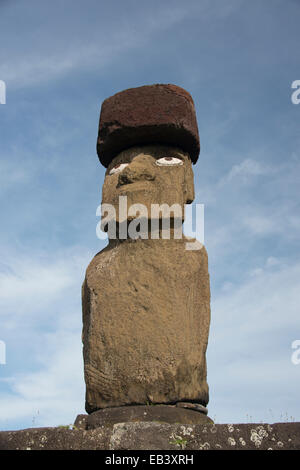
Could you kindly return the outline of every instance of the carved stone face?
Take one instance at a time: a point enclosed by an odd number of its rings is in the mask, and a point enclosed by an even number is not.
[[[178,203],[182,209],[182,213],[184,216],[184,204],[190,204],[194,199],[194,189],[192,163],[188,154],[177,148],[173,147],[158,145],[150,145],[152,146],[133,147],[122,152],[115,157],[108,167],[106,173],[102,193],[102,204],[110,204],[114,206],[116,211],[118,221],[119,196],[127,196],[127,204],[128,208],[134,204],[141,204],[146,207],[150,218],[151,210],[151,204],[167,204],[171,206]]]

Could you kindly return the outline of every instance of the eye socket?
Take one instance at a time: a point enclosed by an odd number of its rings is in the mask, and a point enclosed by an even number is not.
[[[156,164],[159,166],[167,166],[182,165],[183,163],[184,162],[180,159],[175,157],[164,157],[157,160],[156,159]]]
[[[109,171],[109,175],[111,175],[121,172],[127,165],[128,167],[128,163],[121,163],[116,165]]]

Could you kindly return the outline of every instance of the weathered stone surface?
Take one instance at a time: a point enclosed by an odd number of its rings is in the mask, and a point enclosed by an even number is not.
[[[89,414],[100,409],[129,405],[158,404],[174,404],[179,401],[196,402],[206,407],[208,400],[208,386],[206,380],[206,351],[210,318],[210,296],[207,254],[202,245],[195,249],[185,249],[192,243],[180,233],[184,216],[184,206],[194,200],[192,161],[197,161],[199,150],[199,137],[193,100],[187,91],[173,85],[153,85],[126,90],[107,99],[102,106],[99,127],[98,152],[100,160],[107,168],[102,194],[102,208],[111,213],[105,226],[108,230],[109,245],[94,258],[87,269],[82,291],[83,317],[83,348],[86,389],[86,409]],[[144,226],[140,230],[141,239],[129,232],[134,222]],[[173,228],[167,237],[162,230],[167,219]],[[117,234],[111,232],[111,219],[116,224]],[[126,214],[121,212],[124,198],[127,202]],[[156,234],[148,232],[156,221]],[[121,232],[124,227],[129,231],[124,237]],[[153,215],[154,204],[159,211]],[[141,219],[137,222],[137,209]],[[167,215],[161,207],[168,208]],[[185,410],[176,413],[189,413]]]
[[[120,423],[115,425],[110,440],[110,449],[118,450],[133,449],[166,450],[176,449],[181,450],[268,450],[300,449],[300,423],[292,423],[268,425],[264,424],[214,425],[203,426],[199,425],[173,425],[153,423]]]
[[[86,431],[84,430],[70,429],[67,425],[66,427],[48,428],[35,428],[16,431],[10,431],[0,432],[0,450],[77,450],[81,449],[90,450],[102,450],[109,449],[110,444],[111,432],[105,428],[99,428],[95,430]]]
[[[83,288],[83,348],[86,388],[86,409],[89,413],[100,408],[133,404],[162,403],[174,403],[178,401],[195,401],[206,406],[208,399],[208,386],[206,380],[206,361],[205,354],[207,345],[210,319],[210,295],[207,256],[205,248],[195,251],[185,250],[186,239],[170,240],[128,240],[121,242],[117,240],[111,243],[94,258],[88,267]]]
[[[197,411],[203,413],[207,415],[208,411],[207,408],[202,405],[197,403],[179,402],[175,405],[178,407],[185,408]]]
[[[200,149],[198,130],[195,109],[191,95],[185,90],[177,86],[169,84],[158,84],[129,89],[118,93],[104,101],[101,108],[97,146],[98,155],[101,163],[106,167],[119,152],[136,145],[161,144],[176,146],[189,153],[193,164],[197,161]]]
[[[88,415],[84,414],[80,414],[79,416],[78,414],[74,423],[74,427],[77,429],[87,430],[87,423]]]
[[[118,423],[112,426],[105,426],[89,430],[54,428],[40,428],[0,432],[0,450],[91,450],[95,449],[110,450],[171,450],[175,451],[192,450],[300,450],[300,423],[250,424],[223,424],[201,425],[166,424],[154,422],[128,422],[124,423]]]
[[[177,204],[181,209],[180,219],[184,220],[184,205],[191,203],[194,199],[194,179],[191,161],[188,154],[175,147],[157,145],[136,147],[124,151],[115,157],[108,167],[102,189],[102,204],[110,204],[115,208],[117,223],[120,219],[119,214],[119,205],[120,197],[126,197],[128,208],[136,204],[143,204],[147,211],[147,218],[151,217],[154,204],[171,206]],[[166,158],[174,158],[182,163],[178,165],[162,166],[156,165],[159,161]],[[128,164],[122,171],[111,174],[111,170],[122,164]],[[131,219],[136,215],[130,215],[126,218]]]
[[[210,319],[210,293],[207,255],[204,247],[199,244],[199,250],[186,250],[187,238],[154,239],[150,233],[148,239],[110,240],[109,245],[94,257],[87,269],[82,291],[83,307],[83,347],[86,388],[86,410],[90,413],[101,408],[150,403],[172,404],[181,401],[194,401],[206,406],[208,399],[208,386],[206,380],[206,351]],[[193,175],[189,156],[174,147],[158,146],[135,147],[118,155],[108,168],[103,187],[102,203],[113,205],[118,210],[119,196],[127,196],[129,206],[143,204],[149,215],[152,203],[183,206],[194,199]],[[175,165],[167,166],[157,165],[167,157],[175,160]],[[122,163],[121,170],[111,174],[111,169]]]
[[[141,405],[137,406],[128,406],[109,408],[99,410],[90,414],[85,421],[86,425],[85,429],[95,429],[100,426],[107,426],[116,424],[122,422],[146,422],[151,421],[162,422],[170,424],[180,423],[187,424],[211,424],[214,422],[203,413],[189,409],[186,409],[170,405],[155,405],[151,406],[147,405]],[[76,420],[74,424],[76,425]]]

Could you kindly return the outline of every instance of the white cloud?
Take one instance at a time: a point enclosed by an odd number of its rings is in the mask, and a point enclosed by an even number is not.
[[[0,191],[3,192],[9,188],[15,185],[19,185],[21,183],[26,183],[30,180],[32,176],[32,172],[28,165],[22,165],[21,168],[13,158],[12,153],[7,157],[3,155],[0,156]]]
[[[208,350],[208,371],[211,394],[210,413],[216,415],[218,422],[233,422],[245,415],[250,410],[255,410],[255,420],[271,420],[270,409],[276,414],[275,420],[280,420],[280,414],[294,416],[296,420],[300,420],[300,410],[298,404],[298,393],[300,368],[292,364],[291,359],[292,352],[291,343],[300,336],[299,321],[300,263],[285,265],[278,260],[267,258],[256,276],[250,276],[244,282],[229,289],[221,291],[212,299],[212,319]]]
[[[232,165],[230,169],[215,182],[211,182],[203,186],[200,191],[197,189],[196,196],[197,202],[201,194],[201,200],[210,206],[214,206],[221,201],[224,202],[232,195],[233,191],[240,192],[244,194],[249,190],[249,186],[257,183],[258,179],[257,177],[268,176],[278,173],[279,169],[262,163],[252,158],[245,158],[240,163]]]
[[[14,272],[12,274],[8,273],[0,273],[0,302],[6,302],[10,299],[13,301],[22,298],[22,301],[26,303],[28,300],[32,300],[33,296],[37,299],[35,300],[51,298],[69,286],[73,281],[68,266],[65,266],[61,263],[46,266],[37,264],[35,266],[32,262],[27,264],[23,262],[15,264],[13,267]]]
[[[0,314],[4,323],[7,317],[8,324],[13,325],[18,321],[18,315],[25,315],[29,318],[36,314],[42,317],[49,305],[61,298],[68,289],[76,287],[79,289],[84,277],[84,271],[90,255],[79,248],[77,253],[70,249],[63,252],[57,252],[49,256],[44,253],[39,256],[35,254],[31,257],[22,254],[6,255],[3,252],[0,268]],[[10,317],[13,311],[13,319]]]
[[[280,260],[278,258],[271,256],[267,258],[266,263],[266,267],[271,267],[278,266],[280,264]]]
[[[78,35],[66,41],[66,47],[55,49],[56,40],[50,42],[48,46],[49,50],[45,51],[46,44],[42,43],[42,48],[37,44],[24,55],[10,54],[6,60],[2,60],[1,72],[7,84],[9,93],[10,87],[21,88],[60,78],[67,74],[76,70],[98,69],[103,70],[108,64],[117,60],[129,49],[144,47],[147,42],[156,34],[179,23],[190,14],[189,10],[176,6],[172,8],[161,8],[159,16],[152,11],[141,21],[136,14],[136,22],[132,17],[132,23],[127,24],[123,22],[121,18],[116,19],[117,24],[113,33],[105,26],[99,29],[99,23],[96,24],[96,30],[92,28],[87,32],[89,38],[78,41]],[[95,18],[91,18],[92,23]]]
[[[122,59],[125,53],[130,50],[144,48],[162,32],[178,27],[182,21],[195,17],[199,19],[199,23],[207,21],[211,18],[217,18],[224,19],[230,15],[235,8],[239,7],[238,1],[233,0],[225,5],[220,6],[219,2],[214,3],[206,0],[200,4],[196,2],[190,2],[189,7],[183,7],[179,1],[166,6],[161,2],[158,8],[149,8],[144,5],[136,6],[130,16],[120,14],[116,16],[114,12],[113,31],[111,27],[111,20],[106,22],[101,16],[102,12],[96,9],[93,15],[89,9],[81,13],[81,18],[72,18],[72,23],[67,27],[56,19],[56,11],[52,12],[50,7],[48,22],[44,25],[43,42],[38,44],[32,31],[25,31],[29,43],[20,43],[18,48],[7,48],[6,58],[2,56],[1,65],[1,73],[8,85],[8,93],[11,88],[22,88],[57,79],[81,69],[86,70],[97,69],[100,73],[111,63]],[[85,29],[85,36],[78,34],[83,22],[88,21],[89,27]],[[53,25],[55,21],[56,34],[53,38]],[[5,40],[9,45],[9,36]],[[37,4],[37,14],[40,6]],[[69,8],[73,7],[70,1]]]
[[[256,243],[265,240],[270,240],[270,245],[280,239],[281,247],[288,250],[291,243],[297,243],[299,239],[300,220],[298,202],[299,161],[294,158],[289,159],[285,162],[272,164],[260,162],[251,158],[246,158],[239,164],[233,164],[226,174],[218,179],[215,183],[209,182],[201,188],[201,200],[205,205],[205,238],[210,260],[217,260],[222,256],[234,255],[241,250],[245,253],[247,247],[255,248]]]
[[[64,329],[49,335],[45,333],[43,337],[45,347],[40,352],[42,365],[37,372],[19,374],[6,380],[12,391],[0,394],[0,428],[6,427],[15,421],[28,422],[27,427],[36,426],[56,426],[62,424],[72,424],[78,414],[84,413],[84,392],[83,365],[81,341],[79,331],[75,332]]]
[[[247,158],[239,164],[234,165],[226,176],[224,177],[226,182],[230,183],[235,178],[240,178],[245,183],[249,178],[253,176],[264,175],[270,173],[270,169],[261,163],[253,159]]]
[[[230,295],[222,295],[217,298],[214,303],[214,307],[222,322],[225,321],[224,327],[228,326],[228,321],[231,320],[242,329],[246,328],[246,333],[251,333],[252,330],[269,331],[269,328],[283,328],[287,326],[293,328],[297,326],[299,319],[298,300],[300,288],[300,263],[293,265],[289,265],[283,264],[276,269],[260,266],[261,277],[251,277],[246,283],[237,288],[235,292],[230,292]],[[221,312],[225,310],[227,311],[225,316]]]
[[[255,215],[244,215],[242,222],[245,227],[250,230],[253,234],[258,235],[267,235],[277,233],[282,231],[282,227],[278,223],[278,221],[273,217],[275,216],[270,214],[266,215],[262,215],[259,214]]]
[[[72,423],[78,413],[84,412],[84,386],[81,332],[82,327],[81,298],[81,287],[86,267],[92,256],[77,246],[62,252],[53,253],[52,256],[36,253],[30,257],[22,255],[8,255],[2,257],[0,278],[1,294],[0,300],[1,310],[1,339],[5,340],[7,347],[7,356],[6,365],[2,367],[2,390],[0,394],[0,428],[20,427],[20,422],[26,423],[24,427],[37,426],[48,426]]]

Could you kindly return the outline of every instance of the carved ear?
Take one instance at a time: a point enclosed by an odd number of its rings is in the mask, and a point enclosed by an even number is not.
[[[192,164],[189,160],[189,162],[186,166],[185,176],[184,189],[184,203],[186,204],[190,204],[194,201],[195,197],[194,184],[194,176],[192,166]]]

